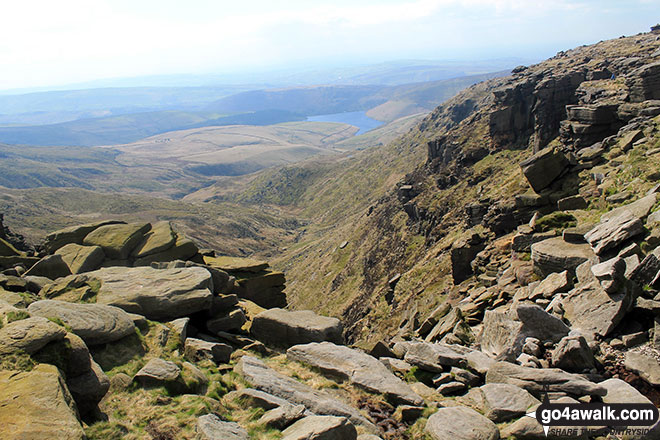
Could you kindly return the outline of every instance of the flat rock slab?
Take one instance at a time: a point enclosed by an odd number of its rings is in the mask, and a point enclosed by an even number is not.
[[[625,288],[614,294],[608,294],[597,281],[593,281],[571,291],[561,302],[564,312],[564,317],[571,325],[571,329],[578,329],[586,336],[590,338],[594,335],[606,336],[611,333],[632,306],[633,295]]]
[[[131,313],[139,314],[154,320],[170,320],[211,308],[212,294],[210,290],[212,283],[211,275],[206,269],[198,267],[190,267],[167,269],[156,269],[149,267],[139,267],[133,268],[111,267],[88,273],[88,277],[100,280],[101,284],[97,297],[97,303],[113,305]]]
[[[208,414],[198,418],[196,426],[197,440],[248,440],[249,436],[247,432],[235,422],[228,422],[220,420],[215,414]]]
[[[251,332],[254,337],[265,343],[286,347],[313,342],[320,342],[327,341],[339,344],[343,342],[342,332],[343,328],[340,321],[335,318],[320,316],[311,311],[291,311],[275,308],[263,312],[254,317],[251,328]]]
[[[531,247],[531,256],[533,263],[534,271],[542,276],[546,276],[554,272],[561,272],[566,271],[574,274],[576,267],[595,256],[591,248],[588,244],[578,244],[565,242],[562,237],[557,237],[534,243]]]
[[[42,300],[31,304],[28,308],[28,312],[32,315],[47,318],[57,318],[70,327],[73,332],[84,340],[87,345],[99,345],[118,340],[135,333],[135,328],[132,318],[124,311],[116,307],[99,304],[80,304],[54,300]]]
[[[198,249],[194,242],[189,239],[182,236],[177,236],[175,243],[167,249],[160,252],[150,254],[136,259],[134,263],[135,266],[147,266],[157,262],[170,262],[178,260],[187,260],[198,254]]]
[[[602,396],[606,394],[606,389],[575,374],[568,373],[556,368],[542,369],[521,366],[507,362],[497,362],[490,367],[486,376],[486,383],[508,383],[519,387],[527,391],[535,397],[540,398],[544,391],[544,386],[549,387],[549,392],[557,392],[564,393],[570,396],[578,396],[593,395]]]
[[[268,268],[269,264],[264,261],[248,258],[244,258],[224,256],[220,256],[218,257],[204,257],[204,261],[207,265],[229,272],[245,272],[258,273]]]
[[[592,246],[595,253],[600,255],[610,250],[614,250],[621,245],[627,240],[643,233],[644,229],[642,221],[629,210],[624,210],[616,215],[607,219],[596,226],[584,236],[585,240]]]
[[[357,440],[357,432],[354,426],[345,417],[325,416],[308,416],[298,421],[282,432],[282,440]]]
[[[51,342],[63,339],[67,333],[64,328],[45,318],[41,317],[31,317],[26,319],[15,321],[6,325],[0,329],[0,353],[8,353],[19,349],[31,354],[36,352]]]
[[[653,404],[650,400],[643,395],[636,389],[621,379],[611,378],[598,384],[607,390],[607,394],[602,399],[604,403]],[[651,431],[646,435],[641,435],[633,436],[634,435],[621,436],[622,440],[656,440],[660,439],[660,421],[651,428]]]
[[[105,254],[100,246],[85,246],[72,243],[64,246],[56,251],[56,255],[60,255],[65,263],[67,264],[72,274],[77,274],[92,271],[100,268],[105,258]]]
[[[601,216],[601,222],[605,222],[622,214],[627,211],[631,213],[635,218],[642,219],[648,216],[657,201],[657,193],[652,193],[634,202],[614,209],[606,213]]]
[[[359,411],[321,391],[315,390],[304,384],[281,374],[271,369],[258,359],[250,356],[243,356],[235,367],[235,371],[243,376],[245,380],[255,388],[264,392],[283,399],[294,405],[303,405],[314,414],[347,417],[352,423],[364,426],[373,432],[377,431],[374,425],[361,415]]]
[[[82,440],[86,438],[82,427],[77,416],[76,406],[64,383],[63,379],[56,367],[45,364],[39,364],[31,372],[7,371],[0,371],[0,423],[3,440],[49,440],[53,439],[64,440]]]
[[[316,367],[325,373],[346,380],[370,391],[385,395],[388,400],[395,404],[407,404],[416,406],[423,405],[423,399],[412,391],[408,385],[392,373],[388,368],[375,358],[361,351],[327,342],[293,346],[287,350],[287,358],[294,360]]]
[[[472,409],[465,407],[451,407],[447,408],[441,408],[427,420],[425,431],[433,440],[496,440],[500,439],[498,427],[490,420]]]
[[[151,225],[147,223],[131,223],[129,224],[116,224],[100,226],[88,234],[83,240],[83,244],[90,246],[100,246],[109,259],[126,260],[137,245],[141,243],[146,233],[151,229]]]
[[[269,410],[285,406],[292,406],[288,401],[259,390],[250,388],[247,388],[230,392],[224,397],[231,400],[237,400],[243,404],[252,407],[262,408],[268,411]]]
[[[281,430],[305,416],[306,408],[302,405],[284,405],[270,410],[263,415],[258,421],[260,423],[266,426]]]
[[[660,386],[660,364],[656,358],[637,352],[627,352],[625,356],[625,364],[626,368],[636,373],[646,381],[652,385],[658,387]]]

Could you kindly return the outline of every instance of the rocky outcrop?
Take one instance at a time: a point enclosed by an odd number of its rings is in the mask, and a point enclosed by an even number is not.
[[[562,237],[556,237],[536,243],[531,246],[531,251],[534,271],[540,275],[546,276],[554,272],[561,272],[565,270],[574,274],[576,267],[595,256],[588,244],[575,244],[564,241]]]
[[[276,345],[285,347],[312,342],[320,342],[327,341],[339,344],[343,342],[342,333],[342,326],[339,320],[335,318],[325,317],[317,315],[311,311],[288,311],[277,308],[263,311],[252,320],[251,333],[258,339]]]
[[[85,236],[83,240],[83,244],[89,246],[100,246],[107,257],[111,259],[122,260],[126,260],[138,244],[143,240],[144,236],[151,228],[151,224],[139,223],[134,223],[130,224],[115,224],[100,226]]]
[[[105,258],[105,254],[100,246],[84,246],[73,243],[71,243],[62,247],[56,251],[56,254],[61,256],[63,261],[67,264],[71,273],[76,274],[92,271],[100,268]]]
[[[393,374],[379,361],[367,354],[357,350],[327,342],[292,346],[287,351],[287,358],[318,368],[325,373],[353,383],[369,391],[383,395],[394,404],[423,405],[423,399],[417,395],[400,379]]]

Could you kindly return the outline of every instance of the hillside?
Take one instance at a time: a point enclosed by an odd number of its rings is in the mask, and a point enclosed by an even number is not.
[[[338,148],[348,127],[326,126],[310,132],[304,122],[257,128],[261,140],[287,129],[292,143],[305,138],[335,154],[239,177],[226,176],[180,200],[52,188],[2,190],[0,206],[13,229],[0,222],[0,422],[7,439],[134,440],[423,440],[660,439],[660,171],[660,24],[653,31],[558,53],[554,58],[470,87],[424,117],[410,117],[381,130],[384,137],[397,137],[377,148]],[[196,139],[184,148],[164,137],[111,150],[117,164],[155,169],[158,161],[180,167],[205,166],[219,153],[247,144],[245,132],[229,133],[227,145],[206,138],[207,130],[178,133]],[[15,234],[51,230],[32,250]],[[649,418],[629,427],[624,408]],[[588,424],[588,431],[570,425]]]

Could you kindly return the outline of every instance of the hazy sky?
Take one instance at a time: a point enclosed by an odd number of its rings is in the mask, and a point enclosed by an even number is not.
[[[539,0],[286,0],[15,0],[4,2],[0,16],[0,90],[70,83],[102,78],[179,73],[216,73],[287,66],[312,67],[349,62],[374,62],[399,59],[467,59],[515,56],[538,59],[545,58],[560,50],[605,39],[647,31],[660,18],[658,0]]]

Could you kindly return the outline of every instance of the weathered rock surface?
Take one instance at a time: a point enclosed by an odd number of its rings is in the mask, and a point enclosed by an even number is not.
[[[506,383],[514,385],[524,389],[537,398],[541,398],[544,386],[547,385],[550,392],[558,392],[573,396],[595,395],[602,396],[606,394],[606,390],[602,387],[579,376],[574,374],[568,373],[556,368],[542,369],[519,366],[508,362],[496,362],[488,371],[486,378],[486,383]]]
[[[82,440],[86,438],[82,427],[79,421],[75,404],[65,385],[64,381],[56,367],[44,364],[40,364],[29,372],[7,371],[0,371],[0,423],[3,440],[48,440],[56,438],[60,440]]]
[[[486,354],[496,359],[514,361],[522,352],[523,346],[527,338],[534,338],[544,341],[548,340],[556,342],[569,333],[570,329],[558,318],[546,312],[537,305],[525,304],[520,304],[510,311],[505,313],[493,311],[486,311],[480,338],[481,349]]]
[[[607,394],[602,397],[603,403],[632,403],[651,404],[652,402],[631,385],[620,379],[614,378],[603,381],[599,385],[607,390]],[[648,434],[636,435],[625,435],[620,438],[623,440],[656,440],[660,439],[660,421],[653,426]]]
[[[304,417],[306,410],[303,405],[285,405],[270,410],[261,417],[258,422],[263,424],[266,426],[282,430],[294,422]]]
[[[15,321],[6,325],[0,329],[0,353],[7,353],[19,349],[31,354],[36,352],[51,342],[63,339],[67,333],[64,328],[43,317],[33,317],[22,320]]]
[[[373,425],[355,409],[339,401],[320,391],[315,390],[300,382],[282,375],[267,367],[261,360],[248,356],[243,356],[235,368],[236,372],[242,375],[247,382],[257,389],[285,400],[292,404],[304,405],[311,412],[320,415],[330,415],[346,417],[354,424],[366,426],[368,429],[375,430]]]
[[[440,373],[444,371],[446,367],[453,367],[451,366],[463,367],[467,365],[467,360],[464,352],[459,352],[455,346],[450,346],[446,344],[436,343],[414,342],[406,342],[395,344],[403,348],[405,354],[403,359],[410,364],[427,371]]]
[[[269,266],[268,262],[247,258],[242,258],[225,256],[213,257],[208,257],[204,256],[204,262],[209,266],[214,267],[227,272],[243,272],[258,273],[268,268]]]
[[[148,387],[156,387],[165,385],[169,382],[173,382],[177,380],[181,372],[181,370],[175,363],[158,358],[150,359],[147,364],[138,371],[134,377],[134,380],[138,382],[143,386]]]
[[[197,361],[207,359],[220,363],[225,363],[229,362],[233,349],[231,346],[221,343],[209,342],[194,338],[186,338],[184,352],[186,358],[192,361]]]
[[[233,292],[240,297],[251,301],[265,308],[274,308],[285,307],[287,304],[286,296],[283,291],[286,280],[283,273],[265,270],[257,273],[247,272],[234,272],[233,274],[236,278],[236,285]]]
[[[596,280],[590,283],[579,286],[570,292],[561,302],[564,312],[564,317],[571,325],[572,329],[580,330],[585,337],[590,338],[594,335],[607,336],[623,318],[632,305],[632,294],[626,289],[622,289],[620,293],[608,294]]]
[[[645,380],[652,385],[657,387],[660,386],[660,364],[656,358],[637,352],[627,352],[625,356],[625,364],[626,368],[640,375]]]
[[[150,319],[161,320],[167,320],[181,317],[210,308],[212,299],[211,286],[211,274],[205,269],[198,267],[192,267],[169,269],[154,269],[150,267],[124,268],[112,267],[88,273],[88,277],[100,280],[102,284],[98,293],[97,302],[103,304],[113,305],[128,312],[140,314]]]
[[[532,406],[540,404],[539,400],[535,398],[528,392],[521,388],[510,384],[496,383],[490,383],[477,388],[472,388],[465,398],[472,400],[486,417],[496,423],[499,423],[520,417],[526,414]]]
[[[345,417],[325,416],[308,416],[298,421],[282,432],[282,440],[357,440],[357,432],[354,426]]]
[[[206,322],[206,326],[209,331],[213,333],[235,331],[240,329],[246,323],[247,319],[243,310],[239,308],[234,309],[229,311]]]
[[[551,273],[567,271],[574,274],[576,267],[595,256],[588,244],[581,244],[569,243],[563,240],[562,237],[555,237],[536,243],[531,246],[531,255],[535,272],[545,277]]]
[[[585,370],[589,370],[595,367],[594,358],[593,354],[585,338],[579,334],[575,336],[568,336],[562,339],[556,347],[552,354],[552,365],[563,370],[571,372],[580,373]]]
[[[520,164],[523,173],[534,191],[539,192],[547,187],[565,170],[569,163],[564,154],[559,151],[549,147],[540,151],[524,161]]]
[[[343,342],[341,322],[335,318],[320,316],[311,311],[291,311],[275,308],[260,313],[252,320],[251,332],[253,336],[263,342],[286,347],[313,342],[320,342],[327,341],[339,344]]]
[[[73,332],[84,340],[86,344],[91,345],[103,344],[121,339],[135,332],[135,327],[129,315],[120,308],[99,304],[80,304],[54,300],[42,300],[31,304],[28,308],[29,313],[34,316],[40,316],[46,318],[57,318],[69,326]]]
[[[67,377],[66,384],[77,405],[79,412],[83,415],[94,410],[96,406],[106,394],[110,387],[110,380],[97,363],[89,356],[90,368],[83,374],[72,377]]]
[[[126,260],[138,244],[142,241],[144,236],[151,228],[151,224],[139,223],[133,223],[129,224],[113,224],[101,226],[95,229],[84,237],[83,244],[90,246],[100,246],[109,259]]]
[[[220,420],[215,414],[208,414],[198,418],[196,426],[197,440],[248,440],[249,436],[247,432],[235,422],[228,422]]]
[[[60,255],[69,268],[72,274],[77,274],[92,271],[101,267],[101,265],[105,258],[105,254],[100,246],[84,246],[73,243],[71,243],[62,247],[56,251],[56,255]]]
[[[629,239],[643,233],[643,225],[640,219],[634,215],[628,210],[624,211],[599,224],[586,234],[585,238],[589,244],[593,247],[594,252],[599,255],[616,248]]]
[[[53,280],[61,277],[65,277],[72,274],[68,266],[60,255],[48,255],[37,262],[29,269],[25,272],[24,276],[36,276],[45,277]]]
[[[614,209],[606,213],[601,216],[601,222],[606,222],[622,215],[628,212],[634,217],[640,219],[640,220],[646,218],[654,207],[657,200],[657,193],[652,193],[634,202]]]
[[[140,258],[165,251],[173,246],[174,246],[177,237],[173,230],[170,222],[164,221],[153,224],[150,231],[145,235],[141,243],[136,246],[131,253],[131,257]]]
[[[325,373],[346,380],[372,392],[382,394],[394,404],[407,404],[419,406],[423,404],[423,399],[412,391],[408,385],[389,371],[381,362],[369,355],[360,351],[328,342],[292,346],[287,351],[287,358],[304,363],[318,368]]]
[[[71,243],[78,244],[82,244],[85,237],[90,233],[99,227],[114,224],[122,224],[125,222],[111,220],[87,224],[74,226],[53,232],[47,235],[45,239],[44,246],[45,250],[50,253],[54,252],[65,245]]]
[[[191,240],[182,236],[178,236],[174,244],[174,245],[163,251],[149,254],[145,256],[138,258],[134,261],[134,266],[147,266],[159,262],[170,262],[180,260],[182,261],[190,259],[198,253],[198,249],[194,242]]]
[[[441,408],[427,420],[425,431],[433,440],[496,440],[500,439],[498,427],[490,420],[472,409],[465,407],[452,407],[448,408]]]

